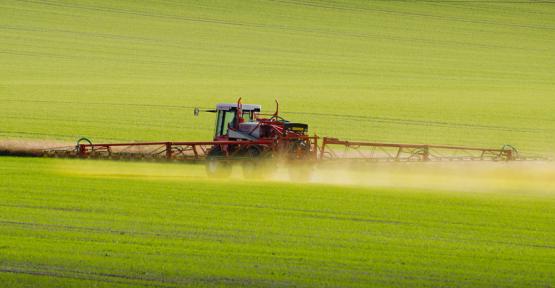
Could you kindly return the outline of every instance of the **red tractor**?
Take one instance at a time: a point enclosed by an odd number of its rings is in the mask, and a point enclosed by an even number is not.
[[[216,113],[216,122],[214,143],[207,153],[206,169],[209,176],[228,176],[231,171],[231,164],[237,160],[241,160],[245,175],[254,175],[265,173],[264,168],[280,162],[286,162],[300,164],[302,159],[303,166],[317,158],[317,136],[308,137],[308,124],[287,121],[278,115],[279,105],[276,100],[276,112],[270,115],[261,114],[261,106],[254,104],[242,104],[240,97],[237,103],[219,103],[214,110],[205,111]],[[196,109],[195,114],[200,110]]]

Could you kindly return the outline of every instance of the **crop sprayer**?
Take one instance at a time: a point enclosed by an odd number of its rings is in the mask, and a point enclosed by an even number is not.
[[[242,104],[240,97],[236,103],[219,103],[214,110],[202,110],[196,107],[193,114],[197,116],[202,112],[216,113],[216,123],[213,141],[113,143],[94,144],[87,138],[79,139],[76,146],[50,149],[43,151],[43,156],[52,157],[96,158],[103,159],[181,161],[205,161],[206,171],[209,176],[226,177],[230,175],[234,163],[240,163],[246,176],[266,173],[280,163],[286,163],[298,169],[292,169],[290,175],[294,178],[306,178],[310,167],[318,163],[346,160],[356,161],[389,162],[463,161],[502,161],[535,160],[537,158],[521,157],[513,146],[507,145],[497,149],[472,147],[440,145],[387,143],[339,140],[339,139],[308,134],[308,124],[288,121],[279,115],[279,104],[276,100],[276,108],[274,114],[262,114],[261,105],[253,104]]]

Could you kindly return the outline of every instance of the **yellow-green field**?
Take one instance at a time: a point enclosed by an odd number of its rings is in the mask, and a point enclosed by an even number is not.
[[[460,2],[433,1],[420,3],[408,1],[184,1],[21,1],[5,0],[0,3],[0,112],[2,116],[0,135],[7,137],[74,139],[85,135],[95,140],[203,140],[211,138],[213,121],[210,114],[194,120],[192,106],[212,107],[219,102],[234,102],[240,95],[246,102],[263,104],[266,110],[272,111],[274,98],[280,99],[285,117],[309,123],[315,132],[324,136],[383,141],[458,144],[500,147],[507,142],[531,153],[554,151],[555,115],[554,86],[555,7],[552,3]]]
[[[248,103],[261,103],[266,111],[272,111],[275,97],[280,100],[283,117],[308,123],[313,134],[357,140],[501,147],[504,143],[516,146],[524,154],[552,155],[555,151],[555,3],[548,1],[319,1],[315,0],[201,1],[121,1],[1,0],[0,5],[0,142],[35,147],[44,143],[68,143],[84,135],[95,141],[210,140],[213,134],[213,114],[193,118],[193,107],[212,108],[217,102],[234,102],[240,96]],[[228,180],[206,179],[202,165],[92,161],[1,157],[0,162],[0,287],[180,287],[184,286],[351,287],[555,287],[555,169],[552,163],[504,163],[377,165],[317,169],[310,183],[290,183],[282,170],[266,181],[243,179],[239,170]]]

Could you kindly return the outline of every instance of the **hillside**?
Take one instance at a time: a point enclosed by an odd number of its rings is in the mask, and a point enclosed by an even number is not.
[[[198,140],[211,138],[213,121],[210,114],[193,119],[192,106],[211,107],[218,102],[231,102],[241,95],[246,101],[264,104],[265,110],[273,110],[273,98],[280,99],[284,116],[311,124],[312,131],[322,135],[365,140],[475,145],[497,147],[508,142],[530,153],[555,151],[555,115],[554,86],[555,7],[552,3],[499,1],[475,2],[432,1],[426,2],[394,1],[169,1],[7,1],[0,2],[0,94],[0,138],[41,138],[73,141],[77,136],[88,136],[96,140]]]

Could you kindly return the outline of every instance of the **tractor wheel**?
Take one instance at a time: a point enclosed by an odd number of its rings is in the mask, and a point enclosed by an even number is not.
[[[271,169],[269,164],[266,158],[260,148],[254,147],[249,147],[244,154],[245,159],[242,162],[243,174],[245,178],[256,179],[263,179],[271,174]]]
[[[209,177],[222,178],[226,178],[230,176],[232,168],[232,166],[229,162],[224,159],[224,154],[219,148],[215,148],[207,154],[206,163],[206,172]]]

